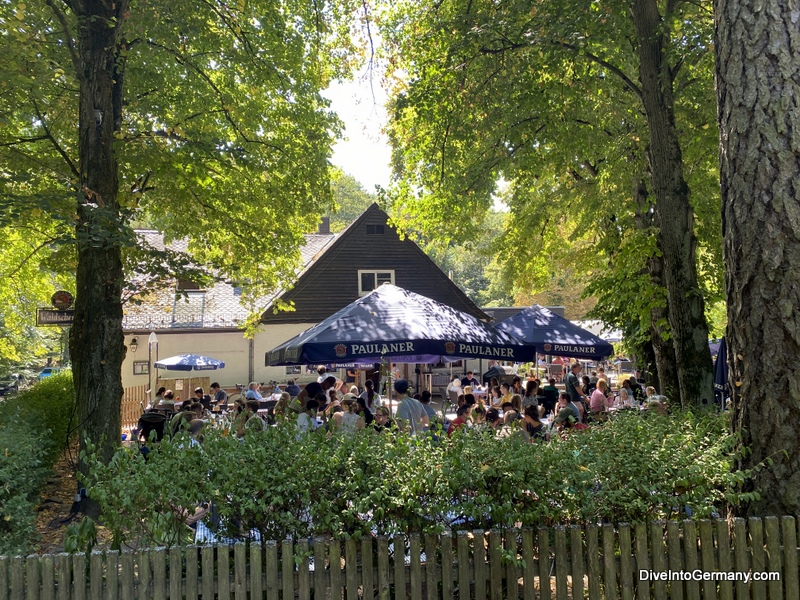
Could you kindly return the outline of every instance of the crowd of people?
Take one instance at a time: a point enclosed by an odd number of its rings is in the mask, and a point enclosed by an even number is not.
[[[531,375],[526,380],[516,375],[509,383],[492,377],[482,385],[471,371],[452,381],[447,390],[452,405],[439,414],[431,405],[431,391],[412,393],[410,383],[404,379],[395,380],[392,398],[381,397],[370,378],[361,389],[353,382],[343,383],[320,366],[317,379],[300,388],[291,380],[284,391],[277,389],[276,399],[266,411],[258,382],[251,383],[244,396],[229,405],[226,393],[217,382],[212,383],[209,395],[201,388],[195,388],[193,398],[177,406],[172,391],[160,387],[150,407],[172,412],[163,432],[173,434],[183,429],[188,430],[194,439],[202,439],[203,424],[222,420],[236,436],[242,438],[250,431],[262,431],[269,425],[289,422],[296,425],[298,436],[321,429],[329,435],[339,432],[348,433],[368,429],[377,432],[402,432],[415,435],[427,430],[438,436],[451,436],[462,427],[490,431],[502,437],[517,432],[532,441],[547,440],[566,431],[584,429],[592,422],[603,422],[616,410],[649,408],[662,413],[667,411],[666,399],[650,387],[643,387],[634,376],[623,380],[615,394],[602,367],[588,375],[581,375],[582,365],[576,362],[570,366],[563,380],[563,390],[558,387],[554,378],[543,381]],[[388,404],[397,408],[394,415]]]

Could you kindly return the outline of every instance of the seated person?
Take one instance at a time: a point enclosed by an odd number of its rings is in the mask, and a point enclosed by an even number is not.
[[[297,397],[301,393],[301,388],[296,384],[294,379],[289,379],[285,391],[290,394],[291,398]]]
[[[538,408],[531,404],[530,406],[526,407],[523,416],[524,430],[530,441],[547,441],[547,433],[545,425],[540,420]]]
[[[261,401],[264,399],[260,393],[260,384],[257,382],[252,382],[248,385],[248,389],[245,395],[245,400],[254,400]]]
[[[378,433],[387,432],[397,432],[398,430],[397,426],[391,418],[389,408],[386,406],[377,406],[375,414],[375,419],[372,425],[373,429]]]
[[[245,416],[239,420],[236,434],[241,439],[247,432],[252,431],[258,432],[263,431],[266,427],[265,423],[258,414],[260,404],[258,400],[246,400],[245,408],[241,414]]]
[[[175,405],[174,392],[171,390],[166,390],[163,395],[163,399],[158,403],[157,408],[170,410],[175,411]]]
[[[320,404],[314,399],[312,399],[307,402],[303,412],[299,413],[297,417],[297,426],[299,434],[303,434],[317,429],[318,425],[316,418],[316,414]]]
[[[223,407],[227,405],[227,401],[228,397],[226,392],[221,388],[219,382],[213,382],[210,386],[210,390],[213,397],[212,402],[213,406],[218,409]]]
[[[448,437],[452,436],[455,431],[467,424],[467,418],[470,412],[470,407],[464,404],[458,407],[456,414],[456,418],[450,422],[447,432]]]
[[[460,380],[461,387],[472,386],[470,387],[477,388],[479,385],[479,381],[474,377],[474,373],[471,370],[467,372],[465,377]]]
[[[201,387],[197,387],[194,391],[194,396],[193,401],[200,402],[206,410],[211,410],[212,404],[212,400],[210,395],[205,393],[204,389]]]

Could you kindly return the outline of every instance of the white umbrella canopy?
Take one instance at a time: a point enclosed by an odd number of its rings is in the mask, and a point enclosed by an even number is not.
[[[225,367],[225,363],[220,360],[196,354],[182,354],[159,360],[154,363],[154,367],[158,369],[186,371],[218,370]]]

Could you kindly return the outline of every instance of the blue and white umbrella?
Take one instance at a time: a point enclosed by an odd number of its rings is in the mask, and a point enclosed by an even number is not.
[[[220,360],[196,354],[182,354],[160,360],[154,363],[154,367],[160,369],[184,371],[201,370],[217,370],[225,367],[225,363]]]

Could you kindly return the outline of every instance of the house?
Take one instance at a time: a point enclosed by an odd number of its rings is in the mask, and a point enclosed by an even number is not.
[[[484,320],[490,320],[411,239],[400,237],[385,212],[375,203],[341,233],[331,234],[324,219],[319,231],[306,237],[301,251],[303,262],[293,287],[265,293],[254,306],[243,306],[241,290],[229,283],[217,283],[206,290],[189,281],[174,281],[126,306],[123,324],[128,351],[123,366],[123,387],[150,386],[150,368],[157,356],[161,358],[187,352],[207,355],[225,361],[224,370],[201,373],[228,387],[253,381],[266,382],[273,381],[284,382],[291,377],[306,379],[307,374],[296,367],[267,367],[264,362],[267,351],[308,328],[385,282],[389,282],[434,299]],[[261,327],[252,339],[243,337],[243,324],[248,316],[261,310]],[[150,245],[163,248],[163,237],[156,231],[140,231],[139,235]],[[147,343],[151,333],[155,333],[158,341],[157,348]],[[185,242],[172,245],[173,250],[186,250]],[[290,304],[295,310],[281,311],[276,307]],[[175,372],[159,372],[159,377],[174,377]],[[402,375],[410,377],[409,367],[404,365]]]

